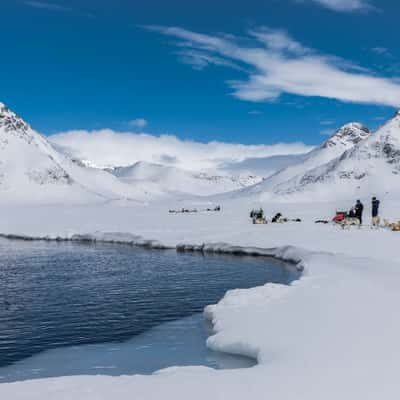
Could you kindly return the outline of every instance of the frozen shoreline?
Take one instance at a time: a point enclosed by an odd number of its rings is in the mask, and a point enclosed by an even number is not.
[[[74,242],[89,243],[119,244],[128,245],[158,250],[175,250],[179,252],[188,252],[218,254],[227,254],[239,256],[256,256],[269,257],[286,262],[295,266],[297,270],[302,271],[304,270],[303,260],[296,255],[300,251],[292,246],[285,246],[281,248],[271,248],[249,247],[234,245],[227,243],[206,243],[200,244],[180,243],[175,246],[166,245],[157,240],[145,239],[138,235],[128,233],[102,232],[96,232],[92,234],[75,234],[69,237],[34,236],[0,233],[0,238],[13,240],[34,241]]]
[[[70,237],[90,231],[95,233],[101,225],[109,231],[135,231],[138,235],[131,233],[106,237],[115,241],[152,243],[170,248],[174,246],[187,251],[200,250],[240,252],[244,249],[250,254],[257,252],[298,263],[305,269],[302,278],[288,287],[270,284],[246,290],[230,290],[219,303],[206,308],[204,315],[213,322],[216,334],[208,339],[208,346],[213,349],[257,358],[258,365],[248,370],[218,371],[202,367],[169,368],[150,376],[107,377],[103,376],[59,378],[0,385],[0,396],[9,399],[73,398],[78,399],[157,399],[161,396],[168,399],[243,398],[285,400],[294,398],[321,399],[334,399],[343,398],[360,399],[393,398],[400,390],[397,375],[400,353],[397,345],[400,329],[396,305],[400,300],[400,263],[396,260],[398,236],[388,231],[354,230],[344,232],[329,226],[316,226],[310,223],[257,227],[250,225],[242,214],[234,207],[217,216],[199,215],[172,218],[157,211],[157,217],[151,218],[145,209],[116,209],[104,219],[100,217],[95,223],[88,217],[83,221],[74,215],[82,215],[82,210],[66,209],[65,213],[71,218],[49,218],[45,229],[35,222],[43,216],[41,208],[29,215],[29,209],[13,220],[5,214],[0,223],[0,232],[26,232],[28,236]],[[132,212],[133,226],[128,230],[125,220],[127,212]],[[307,218],[316,210],[305,209],[300,217]],[[97,233],[96,240],[104,239],[104,234]],[[145,241],[143,237],[154,237],[154,241]],[[37,235],[39,229],[46,234]],[[320,207],[318,216],[324,212]],[[203,246],[204,242],[215,243]]]

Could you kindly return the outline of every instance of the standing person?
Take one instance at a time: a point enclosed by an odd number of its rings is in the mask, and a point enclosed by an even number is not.
[[[362,216],[364,207],[360,200],[357,200],[355,207],[355,210],[356,218],[358,218],[360,222],[360,225],[362,225]]]
[[[380,223],[379,213],[379,209],[380,201],[375,197],[373,197],[372,200],[372,224],[374,227],[378,227]]]

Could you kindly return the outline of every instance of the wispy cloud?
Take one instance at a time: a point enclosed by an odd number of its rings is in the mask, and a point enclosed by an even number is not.
[[[336,121],[332,120],[321,120],[320,123],[320,125],[325,125],[323,126],[332,125],[336,123]]]
[[[400,82],[396,79],[376,76],[373,72],[340,58],[324,54],[303,45],[291,37],[284,31],[271,29],[263,27],[249,31],[246,40],[222,34],[211,35],[198,33],[177,27],[169,27],[151,26],[146,29],[178,39],[177,45],[181,54],[199,52],[208,56],[207,64],[213,63],[219,65],[221,60],[225,61],[225,67],[232,63],[241,67],[247,73],[247,78],[243,80],[231,80],[227,82],[232,90],[232,95],[243,100],[256,102],[267,101],[276,101],[284,93],[309,97],[321,97],[348,102],[377,104],[400,107]],[[212,62],[215,57],[219,59],[217,63]]]
[[[24,4],[30,7],[40,9],[63,12],[71,11],[72,9],[69,7],[55,3],[45,2],[41,1],[29,0],[30,1],[25,1]]]
[[[377,10],[368,0],[309,0],[329,9],[336,11],[343,12],[353,12],[368,11]]]
[[[195,50],[191,50],[185,49],[185,50],[176,52],[182,62],[191,65],[194,69],[201,70],[205,68],[210,65],[213,65],[229,67],[235,69],[241,69],[239,66],[232,62],[216,56],[213,56],[204,52]]]
[[[262,115],[263,113],[262,111],[258,110],[252,110],[247,113],[250,115]]]
[[[143,127],[147,126],[148,122],[146,119],[142,118],[135,118],[137,119],[130,120],[128,123],[130,126],[140,128],[145,128]]]
[[[392,55],[389,49],[388,49],[384,47],[375,47],[370,50],[376,54],[384,56],[391,57]]]

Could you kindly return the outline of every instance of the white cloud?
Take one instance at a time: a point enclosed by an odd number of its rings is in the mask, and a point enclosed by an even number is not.
[[[376,76],[373,72],[340,58],[319,53],[315,50],[304,46],[293,39],[284,31],[265,28],[254,29],[248,32],[247,42],[252,44],[243,45],[244,40],[222,34],[214,35],[201,34],[177,27],[162,27],[152,26],[147,29],[179,39],[178,45],[181,56],[186,52],[189,56],[195,52],[207,55],[207,61],[200,64],[204,67],[211,63],[219,65],[223,59],[226,67],[233,63],[247,72],[247,80],[228,80],[228,84],[233,90],[232,95],[243,100],[256,102],[277,100],[283,93],[287,93],[301,96],[321,97],[348,102],[377,104],[400,107],[400,84],[398,79],[387,78]],[[198,66],[199,62],[193,64]],[[217,62],[212,61],[216,58]]]
[[[155,136],[148,134],[138,134],[130,132],[121,133],[106,129],[97,131],[71,131],[50,136],[50,141],[61,147],[70,154],[77,158],[90,161],[99,166],[127,166],[139,161],[167,164],[190,170],[199,170],[214,169],[223,164],[243,160],[248,158],[265,157],[276,155],[297,154],[309,151],[312,147],[299,143],[280,143],[272,145],[253,145],[233,144],[218,142],[202,143],[180,139],[175,136],[169,135]]]
[[[336,11],[346,12],[363,11],[373,10],[374,8],[368,0],[310,0],[322,6],[330,9]]]
[[[264,44],[271,50],[281,51],[283,50],[291,52],[295,54],[302,54],[309,53],[311,50],[305,47],[300,43],[291,38],[286,31],[280,30],[275,30],[264,27],[255,30],[251,30],[248,32],[260,42]]]
[[[130,126],[140,128],[144,128],[148,123],[146,119],[142,118],[138,118],[136,119],[130,120],[128,123]]]
[[[45,2],[41,1],[32,0],[30,1],[25,1],[25,4],[33,8],[49,10],[55,11],[59,11],[63,12],[72,10],[71,8],[67,7],[54,3]]]
[[[379,55],[388,56],[390,57],[391,56],[391,52],[387,48],[383,47],[375,47],[371,49],[371,51]]]

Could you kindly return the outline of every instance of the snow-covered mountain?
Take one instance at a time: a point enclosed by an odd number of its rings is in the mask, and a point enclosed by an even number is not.
[[[400,194],[400,111],[395,116],[375,132],[371,133],[359,123],[351,123],[341,128],[330,138],[320,146],[305,156],[303,160],[280,171],[263,182],[245,190],[241,191],[241,195],[260,195],[264,197],[310,201],[355,197],[364,197],[373,195],[382,196],[388,194]]]
[[[157,195],[156,191],[148,192],[144,186],[134,188],[121,182],[112,175],[106,172],[85,167],[75,162],[59,152],[42,136],[36,132],[22,119],[0,102],[0,202],[31,202],[46,203],[63,202],[68,203],[102,201],[117,199],[145,200],[152,195]]]
[[[266,192],[284,194],[291,192],[291,188],[297,187],[298,183],[308,172],[318,168],[336,159],[352,149],[360,143],[367,139],[371,134],[369,130],[360,123],[351,123],[345,125],[339,129],[328,139],[318,147],[300,158],[293,163],[274,174],[261,183],[252,187],[247,190],[248,193],[261,193]]]
[[[387,193],[400,192],[400,111],[395,116],[373,134],[368,136],[337,158],[297,176],[289,181],[283,182],[275,188],[276,193],[283,194],[313,192],[322,197],[324,193],[337,195],[353,193],[361,196],[371,194],[381,195]]]
[[[194,172],[188,171],[178,168],[145,162],[138,162],[130,166],[111,169],[109,171],[114,175],[127,184],[136,185],[143,183],[150,184],[166,193],[174,193],[198,195],[211,195],[235,190],[256,184],[261,181],[261,177],[245,174],[236,176],[232,175],[213,174],[202,172]]]

